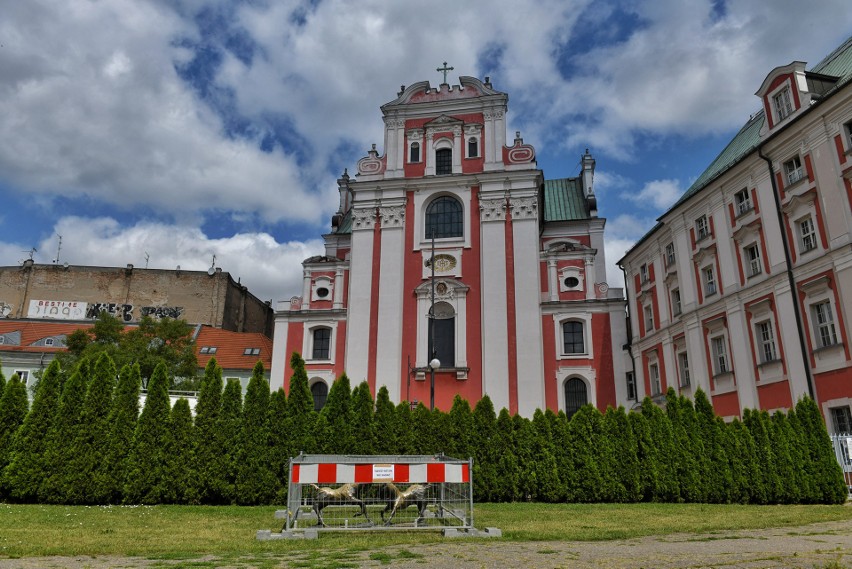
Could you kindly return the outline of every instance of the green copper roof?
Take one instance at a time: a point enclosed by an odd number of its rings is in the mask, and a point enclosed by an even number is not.
[[[563,178],[565,179],[548,180],[544,181],[543,198],[544,206],[544,221],[560,221],[583,220],[589,218],[589,213],[579,178]]]

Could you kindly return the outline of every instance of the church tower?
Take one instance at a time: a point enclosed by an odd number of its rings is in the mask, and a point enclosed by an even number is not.
[[[603,241],[604,220],[598,217],[593,185],[594,160],[588,152],[581,158],[581,173],[575,178],[547,181],[536,165],[535,150],[516,133],[511,143],[506,141],[507,94],[494,89],[489,79],[461,76],[458,85],[419,83],[400,89],[396,99],[381,107],[385,127],[383,155],[374,146],[358,163],[354,181],[345,173],[338,181],[341,202],[326,240],[326,255],[305,260],[303,293],[277,309],[272,379],[289,385],[289,354],[297,350],[305,358],[317,407],[334,379],[345,371],[354,384],[366,380],[374,393],[386,386],[392,401],[418,401],[448,411],[456,394],[474,404],[486,393],[499,408],[531,416],[536,408],[572,411],[588,401],[602,408],[616,402],[615,373],[624,373],[620,347],[626,342],[622,293],[606,286]]]

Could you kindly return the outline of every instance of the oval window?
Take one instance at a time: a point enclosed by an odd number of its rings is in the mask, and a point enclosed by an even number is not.
[[[579,279],[576,277],[571,276],[564,279],[564,283],[567,288],[576,288],[579,284]]]
[[[326,298],[329,294],[329,289],[324,287],[321,287],[316,289],[316,293],[317,297],[322,298]]]

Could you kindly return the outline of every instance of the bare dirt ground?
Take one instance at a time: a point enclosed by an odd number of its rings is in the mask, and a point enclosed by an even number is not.
[[[393,547],[377,552],[361,552],[340,561],[313,559],[299,556],[251,558],[219,562],[213,557],[175,561],[161,561],[126,557],[55,557],[0,559],[0,569],[68,568],[73,569],[204,567],[246,568],[251,567],[386,567],[394,569],[421,569],[425,567],[442,569],[477,568],[649,568],[672,569],[746,568],[750,569],[785,568],[852,569],[852,522],[832,522],[795,527],[765,530],[729,531],[706,534],[682,534],[600,542],[547,541],[519,543],[497,538],[484,540],[450,539],[438,544]]]

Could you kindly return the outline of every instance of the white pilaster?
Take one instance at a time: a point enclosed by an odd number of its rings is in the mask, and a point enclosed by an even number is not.
[[[353,384],[357,384],[367,379],[369,347],[370,316],[372,299],[372,259],[374,236],[375,212],[373,208],[353,209],[353,221],[351,243],[350,277],[345,369]]]
[[[515,333],[516,341],[518,389],[518,411],[522,416],[531,417],[537,409],[545,409],[543,357],[540,300],[540,285],[538,265],[538,226],[537,197],[511,198],[510,205],[512,216],[514,272]]]
[[[400,375],[402,356],[401,344],[402,330],[402,311],[404,275],[404,220],[405,206],[381,207],[379,211],[381,219],[381,252],[378,303],[378,326],[376,362],[376,392],[383,386],[387,387],[391,401],[401,401],[400,388]]]
[[[508,342],[506,308],[507,303],[505,251],[505,198],[481,199],[481,255],[482,299],[483,393],[489,395],[496,409],[509,408],[508,375]]]

